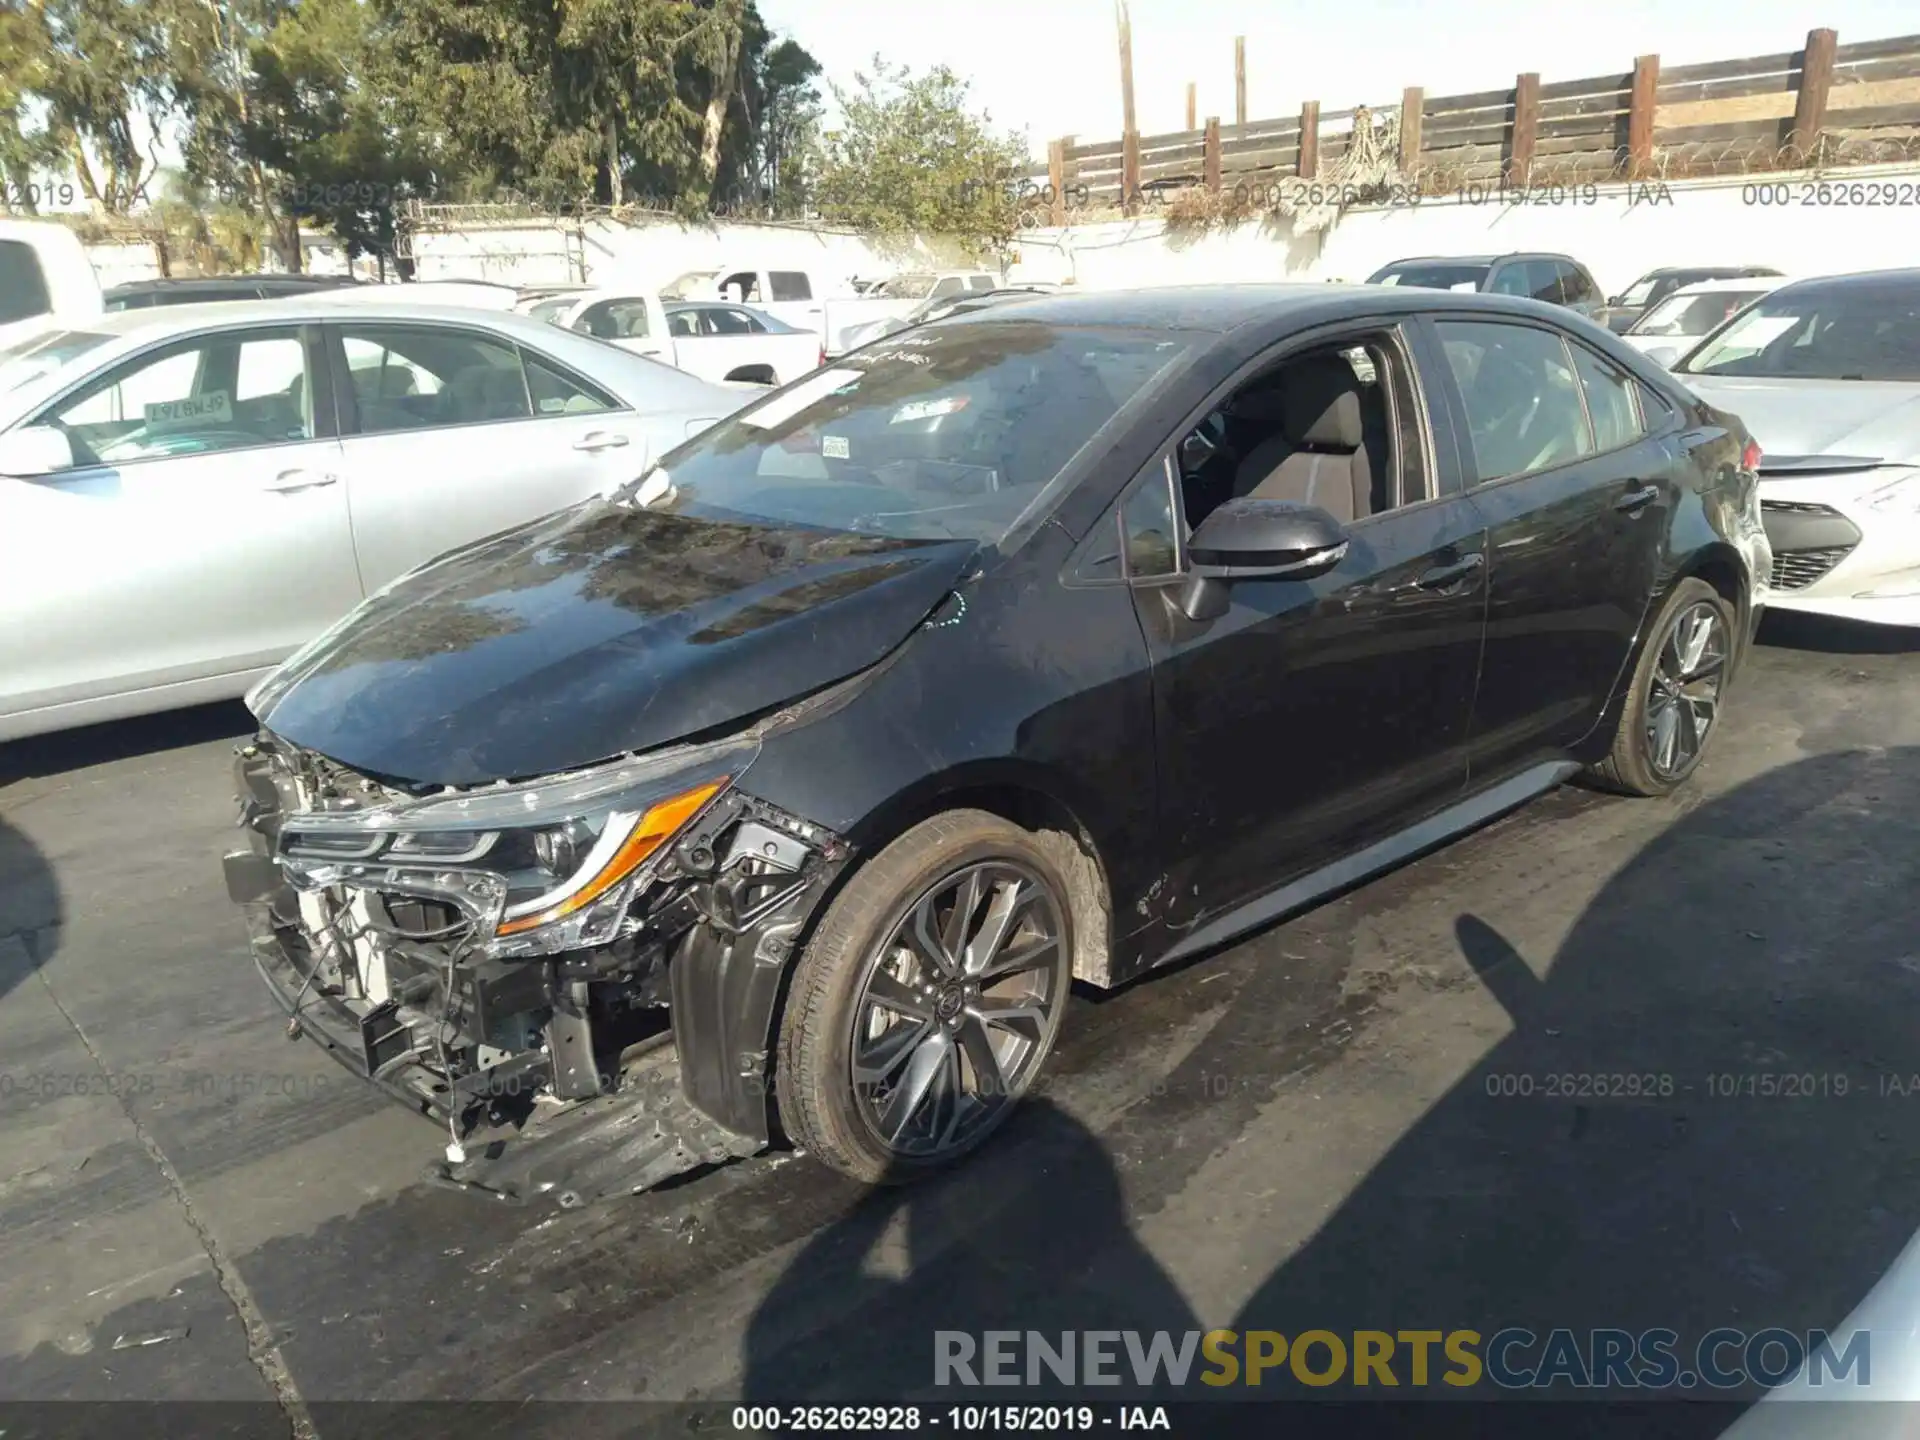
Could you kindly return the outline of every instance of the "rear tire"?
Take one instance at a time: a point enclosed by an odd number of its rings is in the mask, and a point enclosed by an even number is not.
[[[832,903],[796,967],[780,1029],[775,1076],[779,1120],[793,1143],[834,1169],[867,1183],[900,1183],[957,1161],[996,1130],[1043,1065],[1059,1031],[1070,984],[1073,937],[1068,884],[1036,835],[988,811],[955,810],[935,816],[903,834],[857,871]]]
[[[1623,794],[1650,797],[1671,793],[1695,771],[1718,725],[1737,632],[1733,608],[1715,589],[1697,578],[1686,578],[1676,585],[1649,631],[1649,639],[1635,665],[1609,755],[1589,772],[1598,784]]]

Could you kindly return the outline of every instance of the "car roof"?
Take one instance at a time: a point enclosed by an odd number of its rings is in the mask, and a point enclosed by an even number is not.
[[[1467,308],[1539,318],[1548,317],[1565,326],[1574,313],[1561,306],[1509,296],[1358,284],[1294,282],[1224,285],[1170,286],[1135,290],[1035,295],[1013,308],[990,306],[940,320],[940,324],[1041,322],[1059,325],[1223,333],[1248,325],[1296,322],[1305,325],[1378,314]]]
[[[1845,294],[1864,294],[1883,293],[1909,298],[1920,292],[1920,266],[1804,278],[1779,287],[1782,291],[1791,290],[1795,296],[1833,292]]]
[[[1792,282],[1786,276],[1751,276],[1747,277],[1724,277],[1698,281],[1682,286],[1671,293],[1669,297],[1735,291],[1770,290]]]
[[[1425,255],[1404,257],[1379,266],[1377,270],[1412,264],[1470,264],[1489,265],[1501,261],[1517,259],[1542,259],[1565,260],[1575,263],[1572,256],[1560,252],[1513,251],[1507,252],[1458,255]]]
[[[72,323],[63,328],[115,337],[159,338],[211,328],[348,318],[362,324],[377,320],[454,322],[481,319],[489,323],[511,327],[525,326],[530,336],[545,335],[553,327],[520,313],[442,301],[358,300],[348,303],[335,299],[328,288],[314,286],[314,293],[255,300],[198,303],[113,311]]]
[[[1743,272],[1764,268],[1750,265],[1694,265],[1661,267],[1646,272],[1646,277],[1653,277],[1691,274],[1711,277],[1732,278],[1740,277]]]
[[[265,273],[212,276],[158,277],[121,283],[108,288],[102,293],[109,298],[125,295],[152,293],[187,292],[263,286],[302,289],[338,288],[362,283],[352,277]]]

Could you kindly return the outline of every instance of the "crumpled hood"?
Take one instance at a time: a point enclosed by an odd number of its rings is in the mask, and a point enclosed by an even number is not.
[[[1920,464],[1920,383],[1750,378],[1679,375],[1675,377],[1712,406],[1737,415],[1748,428],[1767,457],[1848,456],[1894,464]]]
[[[895,648],[959,581],[979,547],[972,541],[924,541],[711,521],[598,499],[445,555],[384,589],[292,658],[249,698],[261,723],[286,739],[371,775],[426,785],[464,785],[552,773],[651,748],[773,708],[866,668]]]

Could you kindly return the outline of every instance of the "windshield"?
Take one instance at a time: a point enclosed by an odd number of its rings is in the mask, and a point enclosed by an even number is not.
[[[961,538],[997,545],[1044,499],[1050,483],[1117,412],[1191,349],[1191,335],[994,320],[906,334],[818,371],[702,434],[622,493],[630,502],[682,514],[923,540]]]
[[[1620,296],[1618,302],[1623,307],[1633,307],[1647,305],[1656,287],[1667,277],[1658,273],[1653,273],[1640,278]]]
[[[877,297],[889,299],[922,299],[928,296],[934,285],[936,277],[930,274],[908,274],[894,277],[881,283],[870,293]]]
[[[1435,262],[1388,266],[1371,277],[1368,283],[1423,288],[1477,290],[1484,282],[1491,268],[1488,264]]]
[[[1920,381],[1920,283],[1833,285],[1774,293],[1740,313],[1676,367],[1676,373],[1754,377],[1900,381]]]
[[[1762,288],[1745,291],[1718,291],[1695,295],[1678,294],[1669,297],[1646,314],[1629,332],[1637,336],[1690,337],[1703,336],[1730,318],[1742,308],[1767,292]]]
[[[558,324],[563,313],[576,303],[574,297],[561,297],[543,301],[530,307],[527,313],[533,318],[547,323]]]
[[[0,349],[0,391],[10,391],[41,377],[108,342],[111,336],[81,331],[40,331],[8,348]]]

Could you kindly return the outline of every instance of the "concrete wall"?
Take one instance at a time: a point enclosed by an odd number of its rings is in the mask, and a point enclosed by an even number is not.
[[[804,269],[835,281],[886,274],[918,266],[959,262],[949,249],[935,244],[884,245],[850,232],[785,225],[725,224],[695,226],[660,217],[627,223],[599,219],[579,226],[556,223],[470,226],[459,229],[417,232],[412,241],[418,279],[480,279],[514,283],[576,282],[663,285],[688,272],[738,260],[763,262],[768,268]]]
[[[1799,276],[1920,264],[1920,206],[1913,203],[1920,165],[1850,169],[1830,177],[1826,204],[1808,175],[1775,175],[1600,189],[1592,204],[1585,193],[1559,203],[1517,206],[1471,195],[1427,200],[1416,206],[1348,211],[1325,233],[1294,234],[1287,228],[1256,221],[1196,238],[1167,235],[1164,222],[1150,217],[1098,225],[1022,232],[1009,278],[1071,283],[1082,290],[1218,282],[1362,280],[1382,265],[1408,255],[1540,250],[1566,252],[1586,264],[1609,295],[1657,266],[1696,264],[1762,264]],[[1785,204],[1761,204],[1756,186]],[[1876,185],[1883,203],[1870,205]]]
[[[1223,282],[1361,280],[1388,261],[1413,254],[1458,254],[1534,249],[1566,252],[1582,260],[1609,294],[1658,265],[1762,263],[1796,276],[1920,264],[1920,206],[1912,202],[1920,164],[1836,171],[1824,204],[1810,175],[1775,175],[1600,188],[1546,204],[1511,205],[1485,193],[1433,198],[1414,206],[1348,211],[1328,230],[1295,233],[1286,225],[1255,221],[1197,236],[1170,235],[1156,218],[1021,232],[1008,279],[1069,283],[1083,290]],[[689,271],[741,260],[812,271],[830,283],[913,268],[965,264],[954,247],[939,242],[881,243],[850,232],[770,224],[691,225],[662,217],[629,222],[492,224],[418,233],[412,238],[419,278],[663,285]],[[148,246],[91,248],[104,286],[157,273]],[[1874,189],[1905,204],[1870,204]],[[1763,193],[1786,203],[1757,204]]]

